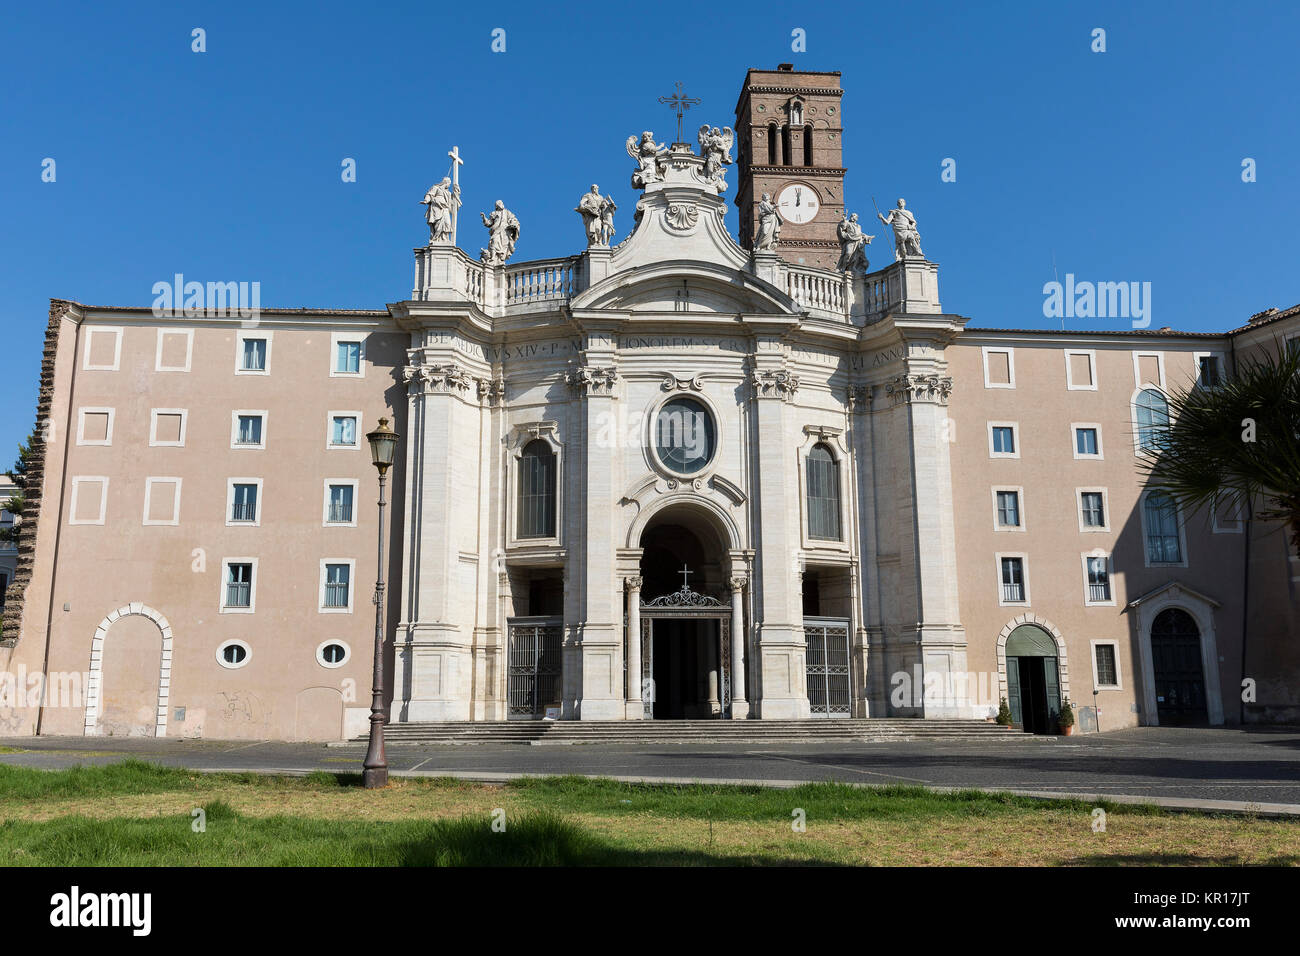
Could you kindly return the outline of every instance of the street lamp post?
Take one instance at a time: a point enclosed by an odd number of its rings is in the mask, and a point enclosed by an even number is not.
[[[380,418],[377,429],[367,434],[374,464],[379,474],[377,579],[373,599],[375,607],[374,669],[369,743],[363,766],[363,784],[366,789],[385,787],[389,781],[384,742],[384,726],[387,720],[384,705],[384,582],[384,529],[385,487],[388,468],[392,465],[399,436],[389,426],[387,418]]]

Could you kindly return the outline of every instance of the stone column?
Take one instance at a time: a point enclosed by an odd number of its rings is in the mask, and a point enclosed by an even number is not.
[[[580,589],[582,613],[572,654],[565,661],[577,665],[576,717],[586,720],[614,720],[626,717],[626,703],[622,686],[623,641],[619,631],[621,612],[610,517],[615,507],[619,448],[609,446],[610,423],[616,419],[615,388],[619,376],[614,362],[614,335],[606,331],[588,331],[582,358],[567,369],[566,380],[579,396],[584,431],[582,472],[585,476],[582,514],[566,517],[566,539],[572,547],[582,540],[581,564],[573,585]]]
[[[719,640],[710,639],[701,642],[705,649],[706,669],[706,684],[708,717],[712,717],[721,713],[719,670],[721,661]]]
[[[627,681],[626,718],[637,720],[644,718],[644,706],[642,694],[641,629],[640,608],[643,579],[639,576],[629,576],[624,579],[628,599],[627,626]]]
[[[760,719],[802,719],[810,716],[806,684],[806,647],[803,634],[802,607],[796,564],[801,552],[799,478],[793,454],[772,455],[771,450],[787,448],[792,432],[787,411],[799,386],[799,378],[785,368],[785,344],[778,335],[759,335],[750,382],[754,398],[750,441],[754,456],[761,456],[753,468],[757,514],[754,523],[757,553],[754,608],[760,696],[756,704]]]
[[[743,601],[743,589],[747,580],[743,577],[732,577],[729,582],[731,593],[731,719],[746,719],[750,710],[746,695],[746,681],[744,655],[745,639]]]

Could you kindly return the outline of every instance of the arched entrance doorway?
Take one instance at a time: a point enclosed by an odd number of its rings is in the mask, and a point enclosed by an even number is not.
[[[1152,623],[1150,634],[1158,720],[1161,725],[1206,723],[1208,719],[1200,631],[1191,615],[1181,608],[1167,608],[1158,614]]]
[[[1023,624],[1014,629],[1008,637],[1005,648],[1008,695],[1008,703],[1014,724],[1022,727],[1026,733],[1055,734],[1061,703],[1058,648],[1051,634],[1035,625]]]
[[[656,515],[642,532],[640,569],[642,581],[639,609],[641,683],[645,717],[655,719],[713,719],[726,715],[731,695],[731,607],[725,596],[726,540],[709,519],[693,508],[673,508]]]

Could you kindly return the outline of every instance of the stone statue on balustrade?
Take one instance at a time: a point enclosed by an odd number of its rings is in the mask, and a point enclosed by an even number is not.
[[[842,251],[836,267],[837,271],[849,273],[866,273],[869,269],[869,261],[866,256],[866,247],[875,236],[864,234],[858,222],[858,215],[854,213],[845,217],[837,226],[837,237]]]
[[[454,222],[455,212],[461,205],[459,185],[453,185],[451,177],[444,177],[441,182],[431,187],[421,202],[426,208],[426,221],[430,230],[430,244],[454,242]]]
[[[588,246],[607,245],[614,234],[613,213],[617,208],[611,197],[601,197],[597,184],[593,184],[588,192],[583,195],[575,209],[582,217],[587,236]]]
[[[734,139],[733,129],[725,126],[721,131],[716,127],[710,128],[706,123],[697,131],[702,156],[705,160],[704,177],[706,181],[721,183],[720,190],[726,185],[722,182],[725,171],[724,166],[732,164],[730,152]]]
[[[924,258],[920,243],[920,237],[916,227],[916,220],[912,213],[906,209],[905,199],[899,198],[897,202],[897,208],[891,211],[888,218],[877,211],[878,217],[885,224],[893,227],[895,238],[895,252],[896,262],[909,257]]]
[[[491,215],[481,214],[483,223],[489,231],[489,246],[481,251],[481,260],[491,265],[501,265],[512,255],[520,232],[520,224],[515,215],[505,208],[503,201],[497,200]]]
[[[644,131],[638,143],[637,136],[630,136],[626,142],[626,149],[630,157],[637,161],[639,167],[632,174],[632,188],[645,188],[648,184],[661,181],[663,177],[658,167],[659,158],[669,151],[664,144],[655,144],[654,135],[651,131]]]
[[[754,240],[753,247],[756,251],[774,251],[778,241],[783,220],[769,193],[763,193],[758,209],[758,230]]]

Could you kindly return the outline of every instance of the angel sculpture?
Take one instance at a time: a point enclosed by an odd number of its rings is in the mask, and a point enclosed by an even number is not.
[[[705,159],[704,178],[710,182],[722,180],[724,172],[723,166],[732,164],[730,152],[734,139],[733,129],[725,126],[721,131],[716,127],[710,128],[706,123],[697,132],[702,155]]]
[[[652,131],[644,131],[639,142],[635,135],[629,137],[625,144],[629,156],[638,162],[638,169],[632,173],[632,188],[645,188],[648,184],[660,181],[662,177],[658,169],[658,158],[669,150],[664,144],[656,144]]]

